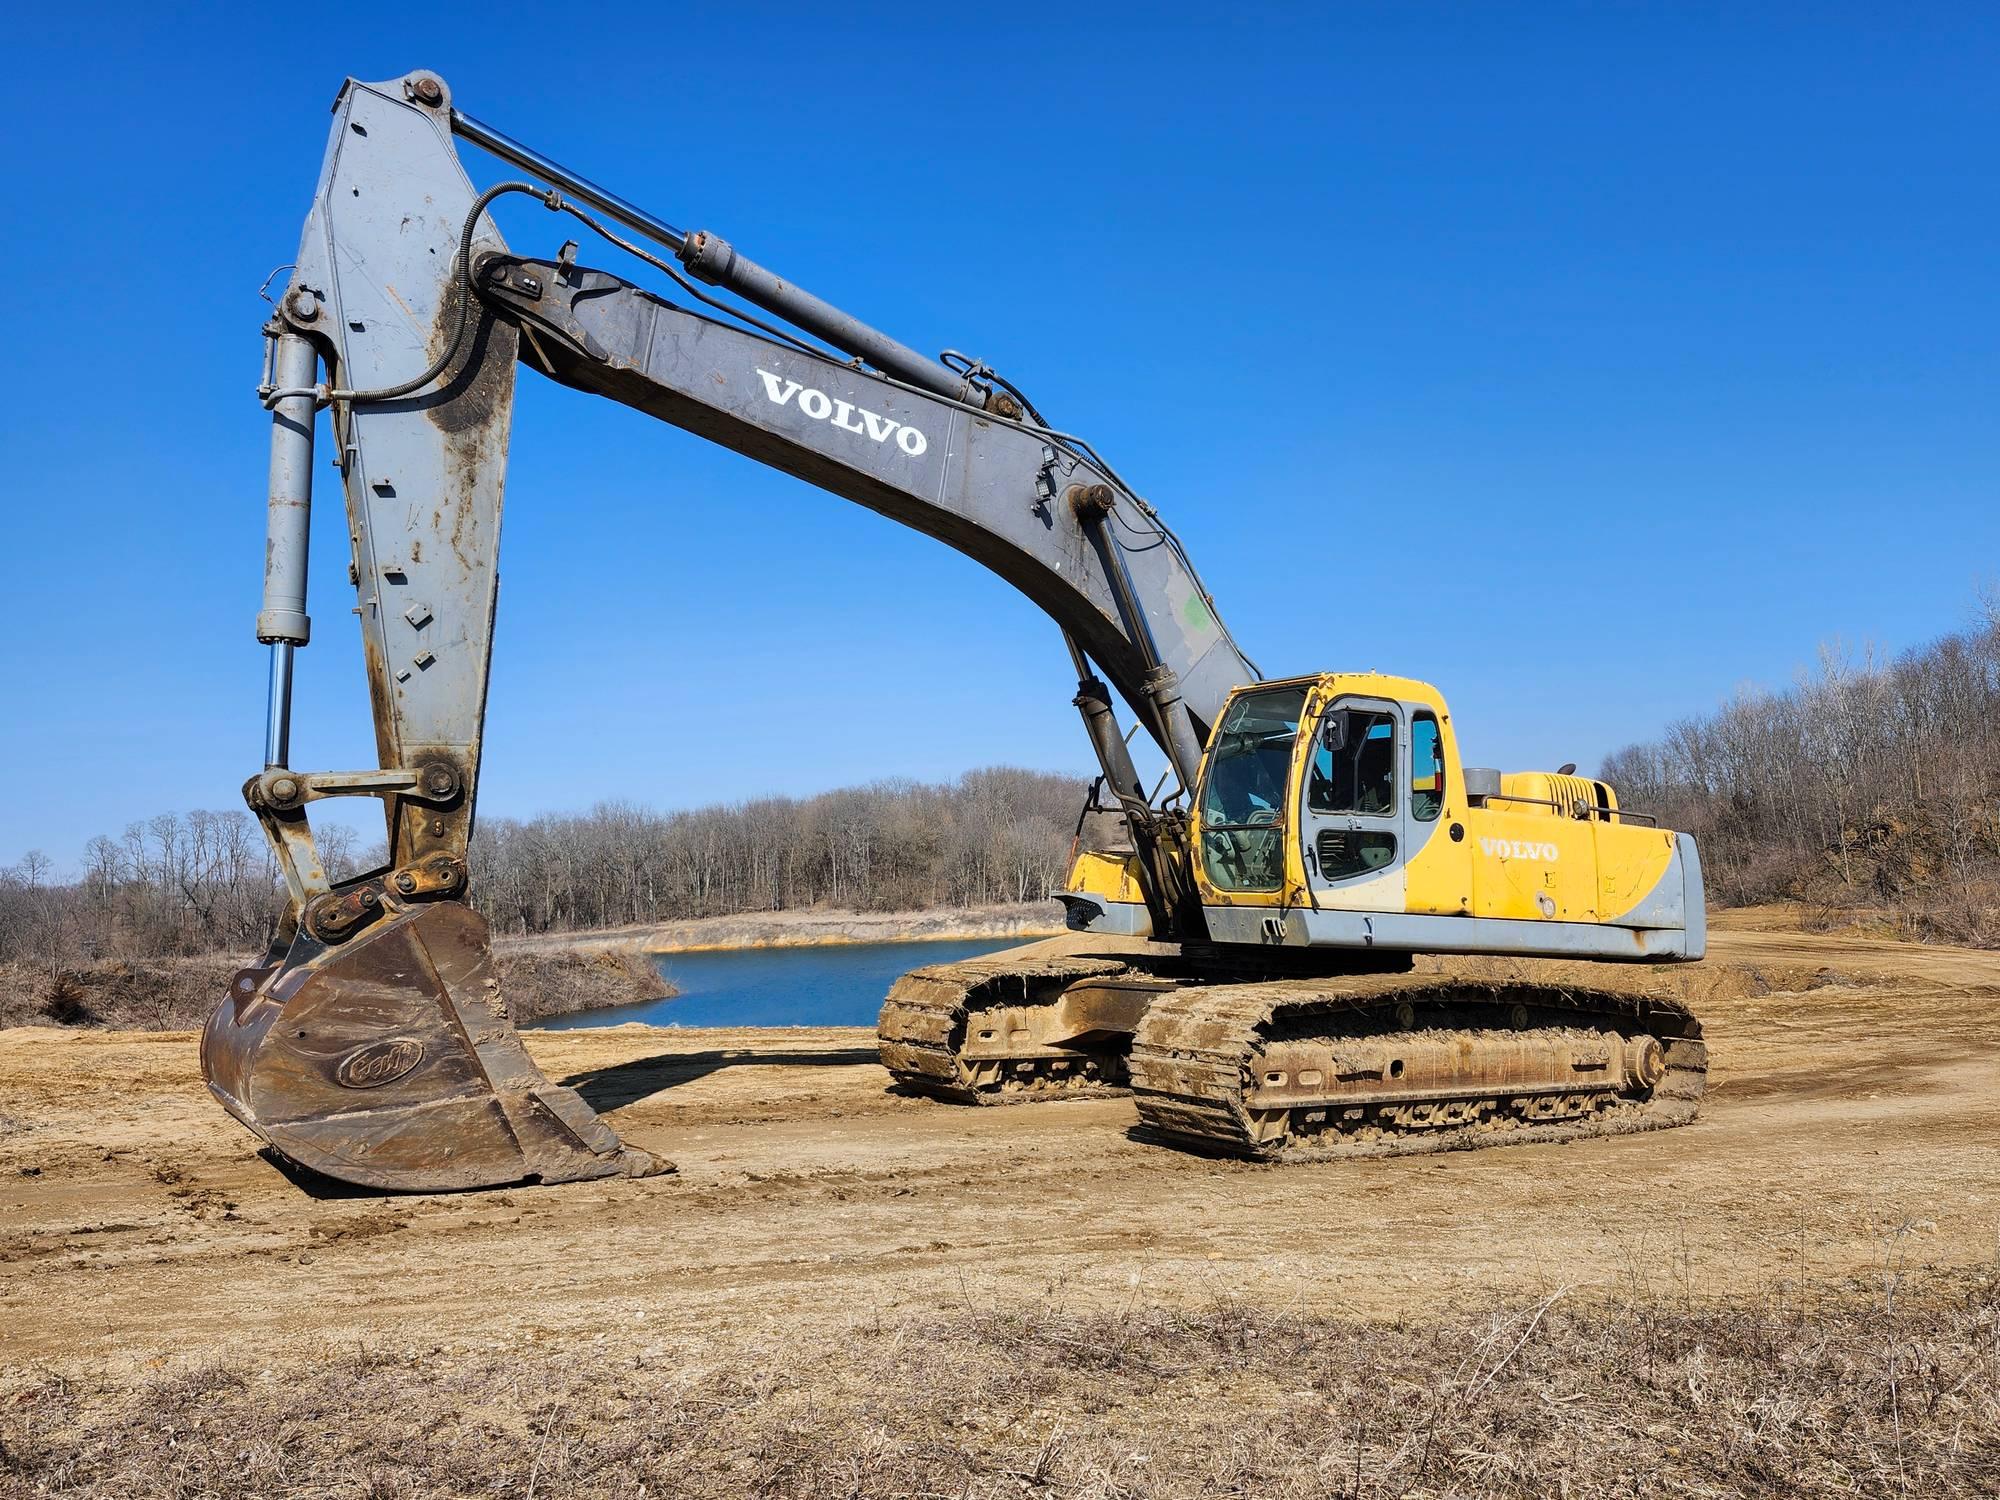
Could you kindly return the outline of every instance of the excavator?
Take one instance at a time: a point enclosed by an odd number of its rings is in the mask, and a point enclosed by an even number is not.
[[[1698,1111],[1707,1063],[1698,1019],[1645,987],[1573,978],[1704,955],[1702,872],[1694,841],[1622,806],[1606,783],[1563,771],[1506,774],[1465,764],[1446,700],[1420,680],[1349,670],[1267,681],[1237,645],[1174,532],[1088,440],[1049,423],[1015,383],[963,353],[926,357],[767,269],[712,231],[683,231],[463,111],[434,71],[343,84],[297,256],[266,325],[261,401],[271,418],[265,569],[256,636],[271,649],[264,766],[243,788],[281,869],[288,900],[265,960],[239,973],[202,1034],[202,1072],[221,1105],[291,1164],[366,1189],[435,1191],[653,1174],[668,1164],[618,1136],[577,1091],[544,1077],[521,1045],[484,922],[468,902],[469,862],[496,605],[499,526],[517,367],[648,414],[938,539],[1018,588],[1060,627],[1098,774],[1092,793],[1118,837],[1079,852],[1063,893],[1068,935],[1006,952],[917,969],[893,985],[880,1014],[880,1055],[897,1087],[956,1103],[1036,1102],[1129,1091],[1145,1138],[1204,1151],[1280,1161],[1574,1138],[1682,1125]],[[294,652],[310,641],[307,584],[312,475],[322,424],[342,483],[379,766],[351,772],[295,769],[290,746]],[[657,291],[584,263],[575,238],[546,258],[513,254],[489,212],[518,194],[658,275]],[[317,800],[381,798],[387,862],[353,878],[331,879],[307,817]],[[522,174],[476,189],[457,151],[462,141]],[[1135,768],[1130,736],[1144,731],[1168,768],[1150,791]],[[1457,962],[1475,955],[1596,961],[1579,967]]]

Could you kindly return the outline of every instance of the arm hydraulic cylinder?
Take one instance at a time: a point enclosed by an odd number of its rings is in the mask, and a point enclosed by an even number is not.
[[[293,651],[310,640],[310,619],[306,612],[315,404],[311,394],[284,396],[273,402],[267,506],[267,537],[262,605],[256,623],[257,638],[271,646],[265,765],[284,766],[289,758],[289,730]],[[270,375],[273,389],[292,391],[309,391],[318,376],[318,356],[311,342],[281,325],[274,333]]]
[[[736,251],[725,239],[703,230],[688,237],[678,256],[696,278],[732,291],[842,351],[864,360],[896,378],[947,399],[983,405],[983,395],[963,377],[799,287]]]
[[[671,250],[697,279],[731,291],[849,355],[860,358],[900,380],[949,399],[983,404],[986,393],[962,376],[883,333],[744,256],[720,236],[706,230],[687,233],[493,127],[453,107],[449,121],[454,134],[599,211],[620,224]]]

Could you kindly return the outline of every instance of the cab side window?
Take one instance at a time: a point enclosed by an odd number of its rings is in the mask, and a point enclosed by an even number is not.
[[[1441,735],[1437,719],[1430,711],[1419,710],[1413,714],[1411,724],[1411,816],[1420,821],[1434,821],[1442,810],[1445,788],[1445,777]]]
[[[1394,716],[1379,710],[1335,708],[1322,719],[1322,734],[1314,747],[1308,779],[1308,808],[1314,812],[1386,816],[1394,813],[1396,802],[1396,744]]]

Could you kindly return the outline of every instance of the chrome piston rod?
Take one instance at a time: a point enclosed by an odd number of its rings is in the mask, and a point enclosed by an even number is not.
[[[265,761],[267,768],[288,765],[293,659],[295,648],[310,641],[310,621],[306,608],[315,401],[310,393],[282,397],[273,406],[267,510],[267,539],[263,599],[256,626],[257,639],[271,646]],[[311,342],[293,332],[275,332],[270,378],[277,389],[309,393],[318,375],[318,356]]]
[[[902,380],[951,400],[981,402],[986,394],[959,373],[905,345],[762,266],[710,231],[685,232],[455,107],[450,114],[454,134],[671,250],[696,278],[732,292],[842,351]]]
[[[268,688],[265,769],[288,767],[293,665],[295,645],[288,641],[270,642],[270,671]]]
[[[686,233],[546,157],[540,152],[455,108],[451,112],[451,131],[494,156],[596,208],[620,224],[659,243],[678,254],[687,241]]]

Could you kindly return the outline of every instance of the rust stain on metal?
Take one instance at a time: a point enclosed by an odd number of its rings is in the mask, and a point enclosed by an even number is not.
[[[445,509],[450,512],[447,538],[462,567],[471,575],[491,567],[498,520],[497,476],[504,471],[519,335],[517,326],[470,292],[463,282],[455,278],[445,287],[427,345],[433,360],[451,354],[437,393],[423,408],[425,416],[446,436],[444,494],[435,497],[442,508],[432,521],[436,532],[446,532]],[[483,499],[481,490],[490,483],[496,492]],[[477,545],[468,546],[468,530],[477,534]]]

